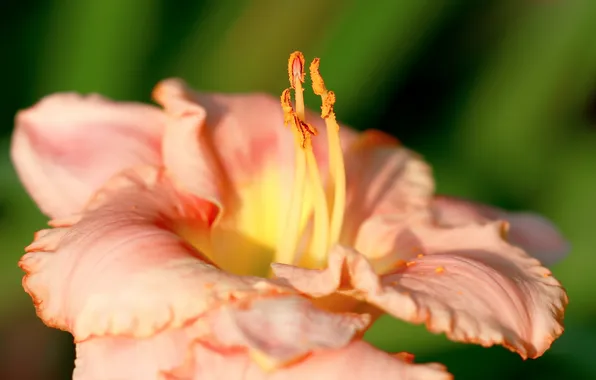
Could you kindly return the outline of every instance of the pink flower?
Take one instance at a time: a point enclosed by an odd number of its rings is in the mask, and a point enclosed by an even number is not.
[[[227,95],[194,93],[178,80],[163,81],[154,91],[154,99],[164,107],[112,102],[98,96],[54,95],[18,115],[11,154],[23,183],[43,211],[53,218],[50,229],[39,231],[19,264],[25,271],[24,287],[33,299],[39,316],[47,325],[71,332],[78,346],[74,379],[302,379],[312,376],[327,378],[441,379],[450,377],[439,364],[413,365],[407,356],[385,354],[358,339],[382,312],[415,323],[425,323],[432,332],[445,332],[450,339],[485,345],[501,344],[525,357],[539,357],[564,330],[561,323],[567,300],[564,290],[536,258],[550,262],[566,252],[566,244],[549,222],[531,215],[520,215],[444,198],[434,198],[431,171],[421,158],[381,132],[369,131],[359,134],[337,124],[333,110],[335,95],[324,87],[316,59],[310,67],[314,90],[323,99],[322,120],[303,108],[304,60],[299,52],[290,57],[289,73],[296,106],[290,102],[291,90],[283,91],[282,106],[267,95]]]

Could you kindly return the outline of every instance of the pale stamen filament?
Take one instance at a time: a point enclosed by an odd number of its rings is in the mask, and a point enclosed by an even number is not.
[[[290,197],[290,203],[285,226],[278,238],[278,245],[276,261],[280,263],[289,264],[293,264],[295,257],[295,250],[299,240],[300,234],[300,224],[302,217],[303,203],[306,187],[306,158],[304,154],[297,153],[295,159],[295,171],[293,187]]]
[[[321,116],[325,121],[328,138],[329,168],[330,172],[330,186],[333,193],[331,206],[332,212],[330,227],[329,242],[330,245],[337,243],[339,239],[344,218],[346,198],[346,186],[345,165],[340,143],[339,132],[339,128],[333,108],[335,101],[335,96],[332,91],[328,91],[320,74],[319,67],[320,60],[316,57],[310,65],[310,71],[314,94],[320,95],[323,103]]]
[[[309,173],[310,181],[313,193],[314,223],[313,236],[312,236],[310,256],[313,260],[312,264],[317,267],[325,263],[328,251],[329,223],[329,219],[327,201],[323,183],[321,179],[317,163],[312,148],[306,151],[307,159],[307,166]]]
[[[302,149],[297,149],[295,157],[295,169],[293,187],[290,196],[289,207],[284,227],[278,237],[276,259],[277,263],[292,264],[295,256],[295,250],[299,240],[300,230],[300,224],[302,216],[303,203],[306,187],[306,157]],[[286,89],[282,95],[282,107],[284,108],[285,120],[286,125],[295,123],[295,116],[293,112],[290,100],[290,90]],[[302,136],[301,131],[297,128],[292,128],[296,141],[301,143]]]

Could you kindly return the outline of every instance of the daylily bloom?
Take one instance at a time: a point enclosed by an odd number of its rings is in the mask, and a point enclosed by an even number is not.
[[[98,96],[55,94],[19,114],[11,151],[18,173],[33,198],[52,219],[49,229],[38,232],[19,265],[27,272],[23,283],[44,323],[73,333],[77,347],[75,379],[302,379],[312,376],[328,379],[388,378],[393,379],[441,379],[451,377],[440,364],[412,364],[409,355],[389,355],[361,341],[362,334],[382,312],[413,323],[425,323],[432,332],[445,332],[450,339],[487,345],[501,344],[525,357],[539,357],[563,331],[562,320],[567,300],[566,293],[538,259],[550,262],[564,254],[568,247],[554,227],[541,218],[528,214],[520,215],[435,196],[430,169],[421,158],[378,130],[358,133],[337,123],[333,107],[336,96],[324,86],[317,58],[309,68],[315,93],[323,100],[321,119],[305,109],[303,98],[304,59],[298,51],[289,58],[290,89],[284,90],[280,103],[265,95],[228,95],[195,93],[178,80],[167,80],[157,85],[153,96],[163,109],[147,105],[112,102]]]

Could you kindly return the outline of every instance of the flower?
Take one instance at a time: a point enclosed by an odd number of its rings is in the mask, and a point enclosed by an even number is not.
[[[435,197],[430,169],[420,157],[380,131],[359,133],[338,125],[333,109],[335,94],[325,88],[317,58],[309,67],[315,93],[322,98],[321,120],[305,109],[303,100],[304,58],[298,51],[289,57],[290,88],[282,92],[281,105],[266,95],[228,95],[195,93],[179,80],[166,80],[155,87],[154,97],[164,110],[146,105],[112,102],[98,96],[54,95],[18,115],[11,153],[18,172],[30,195],[52,219],[49,229],[39,231],[19,264],[26,273],[23,282],[45,324],[71,332],[77,344],[75,379],[206,379],[233,378],[302,379],[310,375],[342,379],[370,377],[405,379],[441,379],[450,377],[439,364],[413,364],[407,355],[388,355],[359,340],[375,318],[384,313],[446,333],[450,339],[487,345],[501,344],[525,357],[539,357],[563,331],[562,320],[568,297],[543,264],[523,251],[552,261],[568,248],[552,224],[531,215],[512,214],[455,200]]]

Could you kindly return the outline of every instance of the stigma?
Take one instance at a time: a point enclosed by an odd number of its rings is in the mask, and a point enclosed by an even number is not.
[[[297,51],[291,54],[288,63],[288,74],[290,86],[282,92],[281,99],[285,125],[290,127],[296,141],[295,158],[295,172],[290,201],[278,240],[275,261],[281,263],[299,265],[304,267],[317,268],[324,266],[330,247],[338,242],[343,222],[346,197],[346,182],[344,161],[339,139],[339,128],[334,111],[335,95],[332,91],[328,91],[319,70],[320,59],[315,58],[310,65],[310,76],[314,93],[322,99],[321,117],[325,122],[328,141],[328,173],[321,173],[313,151],[312,141],[318,134],[317,129],[306,120],[304,98],[305,62],[303,54]],[[308,242],[304,245],[306,230],[312,231],[308,237]],[[307,218],[307,224],[300,223],[305,214]],[[292,92],[294,96],[295,109],[292,103]],[[322,175],[329,179],[325,184]]]

